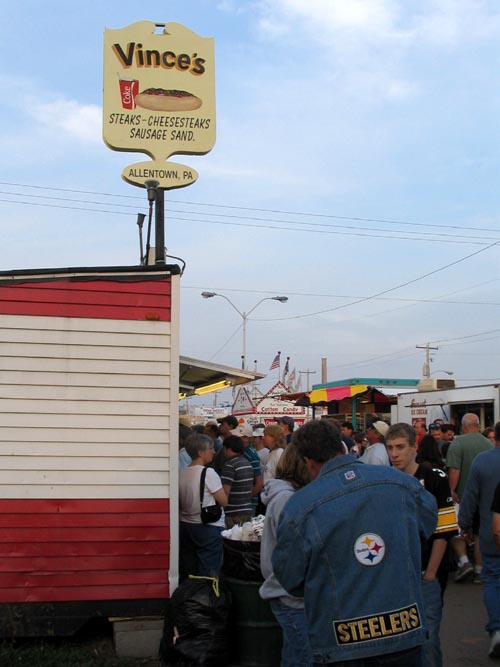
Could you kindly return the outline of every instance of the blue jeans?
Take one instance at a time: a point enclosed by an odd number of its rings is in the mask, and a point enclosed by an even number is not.
[[[428,636],[422,647],[423,653],[423,662],[426,667],[442,667],[442,656],[440,640],[440,627],[442,616],[442,605],[441,588],[438,580],[430,581],[422,580],[422,591],[424,603],[425,621]]]
[[[312,653],[309,642],[304,609],[293,608],[283,603],[278,599],[274,599],[270,601],[271,609],[282,629],[283,637],[283,643],[281,655],[281,667],[311,667],[313,663]]]
[[[184,580],[190,575],[214,577],[219,577],[223,554],[223,542],[221,536],[223,528],[207,524],[193,524],[180,521],[180,560],[179,565],[180,581]]]
[[[353,660],[324,664],[315,663],[315,667],[327,667],[330,665],[333,667],[423,667],[422,654],[421,646],[396,653],[387,654],[373,657],[362,658]]]
[[[483,596],[484,604],[486,608],[488,616],[488,621],[485,629],[491,634],[500,628],[500,553],[499,556],[490,556],[482,555],[483,567],[482,573],[483,587]]]

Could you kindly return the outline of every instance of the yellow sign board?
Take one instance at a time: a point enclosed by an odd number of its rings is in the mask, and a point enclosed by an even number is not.
[[[215,94],[214,43],[212,38],[203,38],[178,23],[156,24],[149,21],[141,21],[118,30],[106,29],[104,35],[103,140],[113,150],[147,153],[153,162],[141,162],[125,168],[121,176],[134,185],[144,186],[144,181],[153,179],[166,189],[183,187],[194,182],[198,175],[194,169],[165,161],[171,156],[178,154],[206,154],[215,145]]]

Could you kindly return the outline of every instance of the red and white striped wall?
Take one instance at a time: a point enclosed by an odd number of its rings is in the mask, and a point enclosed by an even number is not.
[[[0,273],[0,603],[167,598],[177,578],[177,470],[179,279],[175,266],[149,270],[121,269],[12,273]]]

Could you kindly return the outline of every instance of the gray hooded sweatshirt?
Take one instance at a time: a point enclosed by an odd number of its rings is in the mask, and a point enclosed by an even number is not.
[[[279,599],[282,603],[294,608],[304,608],[303,598],[291,596],[280,584],[273,572],[271,559],[277,540],[277,527],[282,510],[289,499],[295,491],[293,487],[289,482],[279,479],[271,478],[265,484],[261,497],[262,502],[266,505],[266,513],[261,544],[260,561],[261,572],[265,580],[259,590],[262,599]]]

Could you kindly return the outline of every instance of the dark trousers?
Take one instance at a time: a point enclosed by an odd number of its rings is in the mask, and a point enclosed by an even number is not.
[[[223,542],[221,536],[223,528],[209,524],[193,524],[181,521],[179,525],[180,539],[180,551],[179,570],[181,582],[191,574],[196,576],[219,577],[223,554]]]

